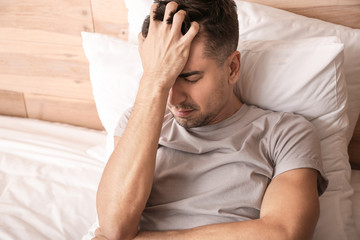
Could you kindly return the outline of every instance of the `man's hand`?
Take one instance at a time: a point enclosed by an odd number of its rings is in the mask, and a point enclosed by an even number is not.
[[[153,84],[159,84],[158,86],[162,89],[164,88],[168,90],[172,87],[181,71],[182,71],[188,59],[191,45],[192,42],[199,30],[199,24],[193,21],[189,30],[184,36],[181,32],[181,27],[185,17],[186,13],[183,9],[174,14],[173,23],[169,25],[166,21],[170,16],[170,14],[176,11],[178,6],[174,1],[167,4],[163,21],[158,21],[154,20],[154,12],[156,9],[158,4],[153,4],[151,8],[150,19],[150,24],[148,34],[145,39],[140,32],[139,37],[139,50],[142,62],[144,73],[144,77],[154,80]]]

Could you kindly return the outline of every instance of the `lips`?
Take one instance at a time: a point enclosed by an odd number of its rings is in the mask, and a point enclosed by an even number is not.
[[[176,110],[175,108],[174,112],[177,117],[179,117],[183,118],[187,117],[193,112],[195,111],[193,109],[187,110],[189,109],[185,110]]]

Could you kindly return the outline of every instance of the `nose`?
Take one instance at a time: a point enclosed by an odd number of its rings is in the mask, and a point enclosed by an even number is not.
[[[184,102],[185,102],[187,97],[183,87],[181,83],[182,82],[178,80],[176,80],[173,86],[170,90],[169,93],[168,101],[170,105],[175,106]]]

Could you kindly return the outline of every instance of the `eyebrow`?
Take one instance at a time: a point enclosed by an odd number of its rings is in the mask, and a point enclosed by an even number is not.
[[[202,74],[205,72],[201,71],[190,71],[192,72],[183,73],[178,76],[180,78],[184,78],[194,75]]]

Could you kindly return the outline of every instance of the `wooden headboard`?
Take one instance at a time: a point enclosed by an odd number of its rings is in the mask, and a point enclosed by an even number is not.
[[[27,1],[13,0],[1,0],[0,5],[0,114],[40,119],[50,121],[55,121],[97,129],[103,129],[97,114],[88,73],[88,63],[82,48],[81,31],[97,32],[116,36],[123,39],[127,39],[127,10],[123,0],[76,0],[68,1],[60,0],[56,1],[38,0]],[[354,28],[360,28],[360,0],[304,0],[300,1],[286,0],[252,0],[249,2],[256,2],[282,9],[299,14]],[[349,147],[350,156],[354,166],[360,167],[360,121],[358,121],[354,136]]]

